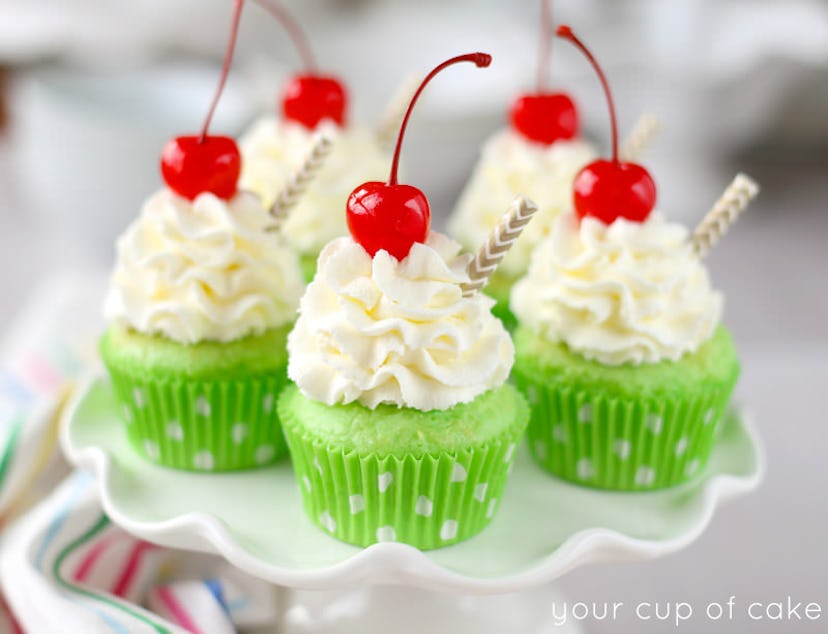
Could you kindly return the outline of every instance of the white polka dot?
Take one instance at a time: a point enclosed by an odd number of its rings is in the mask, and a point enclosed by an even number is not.
[[[530,404],[537,404],[538,400],[537,390],[535,386],[531,385],[527,387],[526,397]]]
[[[242,422],[238,422],[232,426],[231,431],[232,440],[236,444],[241,444],[244,440],[247,435],[248,431],[248,425]]]
[[[675,452],[676,456],[682,456],[686,451],[688,447],[689,442],[686,437],[682,437],[677,443],[675,448]]]
[[[273,411],[274,403],[274,398],[273,394],[268,394],[263,397],[262,404],[262,408],[264,412],[269,413]]]
[[[424,496],[420,496],[417,501],[415,508],[415,513],[427,517],[431,517],[433,510],[433,503],[428,497]]]
[[[467,472],[464,466],[459,463],[455,463],[452,471],[451,478],[451,482],[455,483],[458,482],[464,482],[467,478]]]
[[[213,470],[215,461],[211,452],[205,450],[197,453],[193,459],[193,463],[196,468],[202,470]]]
[[[636,472],[635,479],[635,484],[639,486],[650,486],[654,483],[656,475],[654,469],[648,466],[640,466]]]
[[[150,459],[157,460],[160,456],[160,450],[158,445],[154,442],[149,440],[144,440],[143,447],[145,452]]]
[[[140,409],[144,408],[146,404],[146,400],[145,395],[143,390],[139,388],[134,388],[132,392],[133,401],[136,407]]]
[[[349,497],[349,505],[351,514],[356,514],[364,510],[365,504],[363,496],[359,494],[355,494],[350,496]]]
[[[169,438],[176,441],[181,441],[184,437],[184,433],[183,429],[180,424],[176,421],[170,421],[166,427],[166,433]]]
[[[131,408],[125,403],[122,407],[122,413],[123,417],[127,424],[132,424],[134,421],[134,414]]]
[[[497,505],[497,498],[492,498],[489,502],[486,513],[486,518],[490,518],[494,515]]]
[[[648,414],[645,420],[645,424],[650,430],[653,434],[657,435],[661,433],[663,426],[663,419],[661,416],[654,414]]]
[[[590,459],[586,458],[582,458],[577,462],[576,466],[576,470],[578,478],[584,480],[590,479],[594,477],[594,468],[592,463]]]
[[[553,427],[553,439],[559,443],[567,443],[567,433],[565,428],[562,424],[558,424]]]
[[[473,497],[480,502],[484,502],[485,500],[488,484],[486,483],[481,483],[476,485],[474,491]]]
[[[587,423],[591,422],[593,417],[592,406],[589,404],[585,404],[578,410],[578,421],[582,423]]]
[[[207,398],[203,396],[199,396],[195,402],[195,409],[196,413],[202,416],[207,417],[211,415],[211,406]]]
[[[504,462],[510,462],[512,459],[516,446],[513,442],[508,447],[504,456]]]
[[[715,414],[715,412],[713,408],[709,408],[706,412],[704,416],[704,424],[707,425],[713,422]]]
[[[378,528],[376,532],[376,538],[378,542],[396,542],[396,532],[392,526],[384,526]]]
[[[541,440],[537,440],[534,445],[535,454],[538,459],[542,461],[546,461],[548,454],[547,445],[545,441]]]
[[[312,487],[310,479],[305,475],[303,475],[302,478],[303,483],[307,491],[310,492],[312,489]]]
[[[331,533],[335,532],[337,525],[336,521],[327,510],[321,513],[319,517],[319,522],[327,531]]]
[[[440,534],[441,539],[445,541],[450,540],[456,538],[458,531],[458,522],[454,520],[446,520],[441,527]]]
[[[393,473],[389,472],[384,472],[378,476],[378,488],[381,493],[386,491],[393,481]]]
[[[256,449],[255,456],[255,461],[259,464],[265,464],[271,462],[274,457],[275,453],[275,448],[270,445],[262,445]]]
[[[324,473],[323,468],[320,463],[317,456],[316,458],[315,456],[313,463],[313,467],[317,470],[320,475],[324,476]]]
[[[686,465],[685,472],[686,476],[691,476],[697,472],[700,466],[700,461],[697,459],[693,459]]]
[[[631,444],[629,440],[623,439],[616,439],[613,444],[613,452],[622,460],[626,460],[630,456],[631,452]]]

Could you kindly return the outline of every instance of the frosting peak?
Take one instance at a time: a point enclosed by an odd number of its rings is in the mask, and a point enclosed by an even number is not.
[[[264,230],[273,222],[255,195],[242,191],[227,202],[209,193],[200,195],[191,202],[165,189],[153,195],[145,204],[139,216],[118,240],[116,266],[111,278],[104,309],[106,320],[148,334],[158,334],[182,343],[195,343],[203,340],[230,341],[293,321],[303,286],[298,257],[276,233]]]
[[[400,262],[382,249],[373,258],[349,237],[338,238],[327,245],[320,254],[318,272],[301,301],[298,320],[288,339],[289,362],[288,373],[307,397],[330,404],[357,401],[372,408],[383,402],[422,410],[447,409],[456,404],[473,400],[476,396],[505,382],[514,358],[514,347],[502,324],[489,312],[494,301],[482,294],[464,298],[460,285],[469,279],[465,269],[471,256],[460,254],[460,246],[438,232],[431,232],[425,244],[415,242],[408,256]]]
[[[687,230],[679,224],[667,222],[655,211],[644,223],[619,219],[608,225],[590,216],[579,221],[571,213],[560,216],[550,237],[536,248],[528,274],[513,287],[510,307],[522,322],[553,341],[561,341],[584,356],[610,365],[652,363],[667,359],[674,361],[695,350],[712,335],[721,317],[723,302],[722,295],[712,289],[706,269],[689,244]]]

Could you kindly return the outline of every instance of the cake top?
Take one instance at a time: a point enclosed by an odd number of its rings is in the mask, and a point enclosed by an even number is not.
[[[304,287],[297,256],[277,233],[265,231],[273,220],[255,195],[243,191],[226,201],[210,193],[199,194],[192,202],[166,188],[149,197],[138,217],[118,240],[116,264],[105,301],[105,316],[108,322],[149,334],[158,334],[178,342],[191,344],[206,340],[231,341],[291,322]]]
[[[515,355],[511,340],[500,321],[490,313],[494,301],[480,293],[464,298],[462,285],[469,282],[467,267],[471,256],[460,254],[460,246],[438,232],[430,232],[425,242],[414,242],[407,256],[400,261],[384,249],[372,256],[350,237],[337,238],[320,253],[317,274],[301,300],[298,320],[288,339],[289,364],[288,375],[308,398],[329,404],[359,402],[372,409],[383,402],[421,410],[446,409],[458,403],[469,402],[478,395],[503,384],[509,374]]]

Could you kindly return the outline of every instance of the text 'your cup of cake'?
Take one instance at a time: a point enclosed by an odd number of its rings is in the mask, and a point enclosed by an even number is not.
[[[537,246],[528,272],[512,289],[511,308],[520,323],[515,332],[516,359],[512,379],[528,399],[532,412],[527,437],[536,462],[555,475],[586,486],[620,490],[651,490],[679,484],[701,474],[716,440],[717,429],[739,374],[739,365],[731,335],[721,323],[723,296],[713,289],[701,255],[757,192],[755,184],[741,174],[693,235],[655,211],[656,185],[641,165],[620,160],[614,107],[607,80],[591,53],[567,26],[560,26],[557,34],[573,42],[587,57],[599,75],[609,105],[613,142],[612,160],[597,160],[583,168],[574,181],[574,212],[560,215],[551,236]]]
[[[490,313],[494,300],[476,291],[535,209],[523,199],[513,205],[496,240],[473,259],[456,242],[430,229],[430,204],[420,189],[397,182],[397,168],[404,132],[413,107],[426,84],[445,67],[465,61],[488,67],[491,58],[482,52],[451,58],[431,71],[414,94],[400,128],[389,181],[367,182],[353,190],[345,210],[351,236],[334,239],[321,252],[316,275],[301,300],[298,320],[288,339],[289,375],[296,385],[285,388],[278,405],[306,513],[322,530],[343,541],[362,546],[396,540],[425,550],[449,545],[473,536],[488,524],[498,508],[515,453],[528,421],[528,407],[519,392],[506,381],[513,363],[514,346],[502,323]]]
[[[221,80],[200,134],[178,137],[166,145],[160,162],[166,187],[149,197],[138,217],[117,241],[117,260],[105,301],[106,331],[101,342],[101,354],[109,372],[131,445],[148,459],[166,466],[197,471],[225,471],[266,465],[288,454],[276,411],[276,398],[287,381],[286,342],[304,287],[298,255],[272,227],[274,218],[258,196],[237,187],[242,164],[239,149],[231,137],[210,135],[207,130],[229,71],[243,3],[237,0]]]

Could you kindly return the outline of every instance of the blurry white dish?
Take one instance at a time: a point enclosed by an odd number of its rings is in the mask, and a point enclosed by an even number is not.
[[[362,549],[338,542],[316,529],[304,515],[290,465],[286,463],[260,470],[226,474],[199,474],[175,471],[150,464],[131,449],[117,415],[108,380],[96,378],[77,391],[63,421],[62,445],[71,462],[93,472],[99,483],[103,508],[113,521],[131,533],[164,546],[216,553],[247,573],[281,585],[309,589],[333,589],[356,583],[408,585],[426,589],[481,593],[507,593],[548,583],[576,566],[598,561],[647,559],[673,552],[691,543],[704,531],[719,504],[756,488],[764,471],[757,436],[742,412],[732,412],[722,426],[721,437],[704,475],[690,484],[661,492],[642,494],[623,494],[590,490],[555,480],[536,467],[525,452],[520,453],[499,513],[489,528],[468,542],[425,553],[404,544],[383,543]]]

